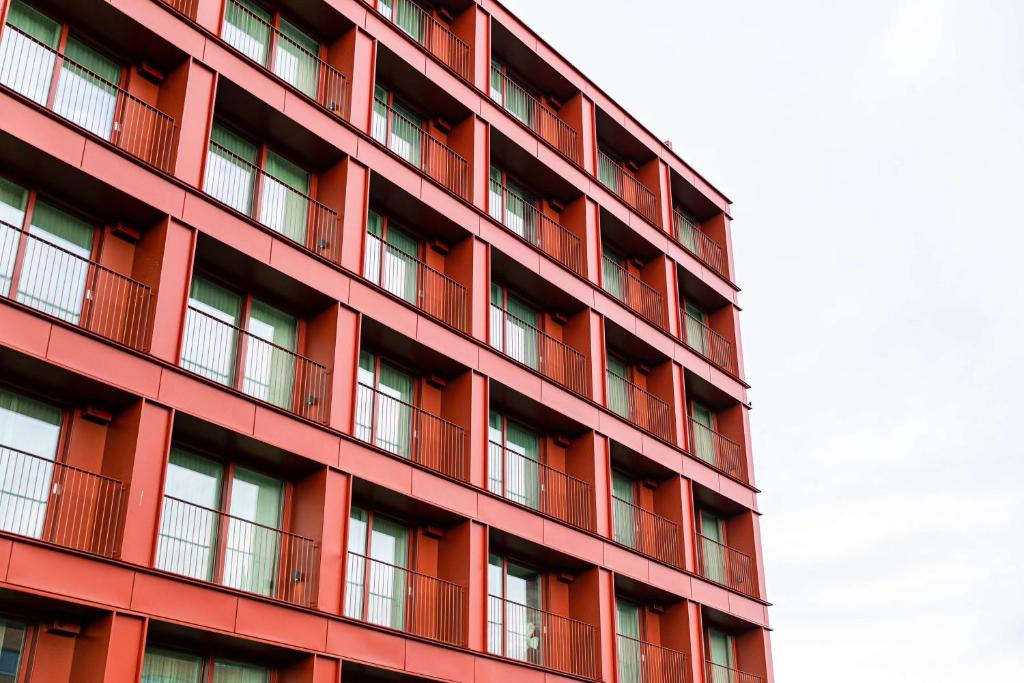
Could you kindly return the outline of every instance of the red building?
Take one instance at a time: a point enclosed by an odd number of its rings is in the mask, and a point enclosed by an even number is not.
[[[0,0],[0,682],[122,681],[248,683],[565,681],[767,683],[773,679],[730,233],[730,201],[494,0],[440,0],[432,7],[393,0]]]

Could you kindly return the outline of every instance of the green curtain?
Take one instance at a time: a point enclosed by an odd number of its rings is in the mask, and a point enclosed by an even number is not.
[[[413,112],[397,102],[393,102],[388,145],[390,149],[415,166],[420,167],[422,162],[423,126],[423,120]]]
[[[613,508],[614,540],[628,547],[635,547],[636,537],[635,512],[633,507],[634,501],[634,481],[619,471],[613,471],[612,483],[613,487]]]
[[[616,298],[620,300],[624,300],[624,279],[623,270],[624,266],[621,258],[605,249],[603,253],[603,274],[602,281],[603,289]]]
[[[385,289],[411,303],[417,303],[418,279],[418,264],[419,242],[413,236],[389,223],[385,236],[386,247],[382,267],[383,271],[381,284]]]
[[[45,313],[74,324],[78,324],[85,298],[85,291],[94,236],[94,226],[44,202],[37,202],[29,231],[33,238],[27,244],[18,285],[18,300]]]
[[[399,523],[380,516],[374,516],[370,542],[370,557],[376,561],[371,563],[369,586],[368,620],[372,623],[402,630],[405,623],[405,616],[409,535],[407,527]]]
[[[628,418],[630,413],[629,405],[628,366],[623,360],[611,355],[607,355],[607,366],[608,376],[607,389],[608,395],[607,399],[609,409],[621,416]]]
[[[229,513],[232,518],[229,522],[223,572],[223,581],[225,585],[261,595],[274,596],[286,596],[278,582],[280,569],[280,532],[283,496],[283,484],[280,480],[242,468],[236,468],[232,482]]]
[[[504,108],[510,113],[528,126],[533,127],[533,114],[529,95],[516,83],[510,79],[505,79]]]
[[[218,462],[179,447],[172,447],[169,457],[164,490],[164,500],[157,554],[156,566],[161,569],[201,580],[212,580],[216,544],[224,467]]]
[[[674,215],[677,237],[686,249],[694,254],[698,254],[698,235],[699,231],[696,221],[680,209],[675,208]]]
[[[511,181],[507,181],[506,205],[505,209],[504,224],[511,230],[525,239],[535,244],[539,243],[537,231],[536,199],[529,193]]]
[[[25,639],[26,625],[17,622],[6,620],[0,620],[0,683],[17,683],[21,656]]]
[[[714,430],[714,413],[709,409],[699,403],[693,402],[691,413],[696,426],[692,425],[695,450],[698,457],[712,465],[718,466],[718,461]]]
[[[620,193],[620,183],[619,179],[621,172],[621,167],[602,152],[599,152],[599,181],[615,193]]]
[[[506,498],[535,509],[540,508],[540,435],[515,422],[506,421],[506,441],[505,446],[508,451],[506,466]]]
[[[541,645],[542,627],[540,610],[542,606],[541,591],[541,577],[536,571],[507,561],[505,577],[507,598],[513,604],[506,606],[506,656],[517,660],[541,663],[542,659]]]
[[[703,563],[704,574],[710,579],[719,583],[725,583],[726,575],[726,558],[724,546],[724,524],[722,519],[712,514],[702,510],[700,514]]]
[[[538,322],[539,314],[531,307],[509,294],[506,299],[506,308],[505,353],[529,367],[536,369],[539,364],[538,349],[539,339]]]
[[[251,216],[253,208],[253,197],[258,149],[256,145],[219,123],[214,123],[211,133],[211,144],[204,181],[204,191],[211,196],[238,211]]]
[[[15,263],[20,236],[19,232],[23,224],[28,192],[23,188],[5,179],[0,176],[0,296],[8,297]]]
[[[280,35],[277,43],[274,61],[274,73],[310,97],[316,99],[318,86],[320,44],[295,26],[282,18],[279,27]]]
[[[492,57],[491,60],[490,94],[491,98],[500,104],[504,105],[504,67],[502,63]]]
[[[411,457],[412,422],[413,416],[412,406],[414,380],[411,375],[383,361],[380,365],[380,374],[378,386],[379,393],[377,410],[376,445],[383,449],[406,458]]]
[[[735,683],[732,675],[733,663],[733,646],[732,637],[727,634],[710,628],[708,634],[710,662],[718,666],[712,667],[713,671],[712,680],[708,683]]]
[[[50,492],[53,469],[52,463],[56,458],[62,414],[58,407],[41,402],[19,393],[0,388],[0,493],[0,529],[13,533],[39,538],[42,534]]]
[[[272,151],[268,151],[266,161],[266,175],[262,184],[260,203],[260,222],[274,230],[301,244],[306,244],[307,225],[310,207],[308,196],[310,191],[310,174],[297,165]]]
[[[366,442],[373,442],[374,413],[376,381],[376,360],[374,356],[366,351],[360,351],[357,378],[357,395],[355,425],[355,436]]]
[[[363,610],[366,567],[367,545],[367,534],[368,514],[366,510],[353,504],[350,515],[348,537],[348,558],[346,571],[345,616],[356,619],[363,619]]]
[[[375,284],[381,284],[380,275],[383,245],[383,217],[373,209],[369,209],[367,217],[367,238],[364,253],[364,266],[363,275],[366,279]]]
[[[202,657],[178,652],[146,647],[142,674],[140,683],[201,683],[203,668]]]
[[[492,165],[489,172],[490,185],[489,204],[489,215],[497,221],[504,223],[504,197],[502,181],[502,174],[501,170]]]
[[[53,108],[55,112],[91,132],[105,139],[110,138],[117,101],[117,92],[122,70],[120,65],[73,37],[69,37],[66,44]]]
[[[250,59],[263,66],[267,66],[267,61],[272,21],[273,17],[270,13],[248,0],[228,0],[225,10],[222,38]]]
[[[424,20],[423,11],[416,5],[408,0],[393,0],[395,7],[395,15],[393,20],[396,25],[420,43],[424,43],[426,38],[423,28]]]
[[[488,451],[488,490],[499,495],[503,494],[504,477],[503,470],[505,441],[503,431],[504,421],[502,415],[493,410],[489,412]]]
[[[214,667],[213,683],[270,683],[270,672],[266,668],[252,665],[220,661],[216,661]]]
[[[640,607],[635,604],[617,597],[616,602],[618,638],[619,679],[621,683],[641,683],[643,676],[640,642]]]
[[[493,282],[490,285],[491,314],[490,319],[490,345],[494,348],[500,351],[504,351],[506,346],[505,341],[505,322],[504,305],[505,291],[503,287]]]
[[[698,352],[706,356],[708,349],[707,328],[707,317],[703,310],[688,302],[685,304],[685,310],[687,337],[687,343]]]
[[[251,308],[248,328],[249,336],[246,343],[245,369],[243,389],[247,394],[285,409],[292,410],[297,371],[295,354],[299,322],[293,317],[259,300],[253,300]]]
[[[180,365],[185,369],[222,384],[232,385],[234,377],[237,336],[241,306],[240,296],[213,282],[196,276],[192,284]]]
[[[373,138],[382,144],[388,144],[389,100],[389,93],[385,88],[380,85],[375,85],[374,92],[374,100],[371,125],[371,134]]]
[[[39,104],[46,104],[52,80],[61,30],[60,24],[20,0],[16,0],[11,4],[6,22],[17,31],[5,30],[0,45],[0,82],[35,102]]]

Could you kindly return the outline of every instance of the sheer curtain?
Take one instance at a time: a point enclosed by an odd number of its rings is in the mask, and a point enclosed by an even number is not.
[[[623,260],[617,256],[606,250],[603,253],[603,264],[602,283],[604,290],[611,294],[618,299],[622,301],[624,294],[623,271]]]
[[[686,321],[687,343],[697,351],[702,354],[707,355],[708,348],[707,333],[707,319],[704,311],[689,303],[685,305]]]
[[[381,285],[388,291],[411,303],[416,303],[418,287],[417,257],[419,252],[419,242],[411,235],[389,224],[385,237],[386,244],[382,266],[382,280]]]
[[[146,648],[142,674],[140,683],[201,683],[203,668],[203,663],[201,657],[172,651]]]
[[[53,462],[56,458],[62,414],[60,408],[0,387],[0,485],[0,530],[37,538],[41,537],[46,515],[53,473]]]
[[[355,436],[365,442],[372,442],[374,429],[376,396],[376,359],[374,355],[364,351],[360,351],[357,379],[357,400],[355,422]]]
[[[261,301],[254,300],[251,307],[248,331],[243,389],[247,394],[282,408],[292,409],[296,376],[296,359],[294,355],[297,341],[298,321],[293,317]]]
[[[607,355],[608,383],[608,407],[617,414],[623,417],[629,417],[628,368],[625,362],[613,356]]]
[[[217,462],[189,451],[176,447],[171,449],[164,488],[164,502],[158,544],[156,566],[161,569],[193,578],[208,581],[213,578],[220,504],[223,478],[223,466]]]
[[[43,202],[36,202],[29,233],[37,239],[30,239],[26,246],[22,270],[18,285],[18,300],[45,313],[74,324],[79,324],[83,304],[95,229],[87,223]]]
[[[25,189],[0,177],[0,296],[9,296],[11,283],[24,216],[28,193]]]
[[[379,395],[377,408],[376,445],[390,452],[406,458],[411,457],[413,412],[411,408],[414,381],[411,375],[389,364],[381,362],[380,367],[380,374],[378,386]]]
[[[58,23],[19,0],[14,0],[9,8],[7,24],[15,30],[4,30],[0,48],[0,82],[24,96],[39,104],[46,104],[50,89],[57,57],[56,51],[59,41],[61,28]]]
[[[724,535],[723,522],[720,518],[705,511],[701,511],[701,535],[705,538],[701,538],[705,574],[709,579],[725,584],[726,574],[726,560],[723,546],[724,542]]]
[[[693,427],[696,455],[703,460],[713,465],[718,466],[714,435],[714,415],[707,407],[695,402],[692,407],[692,417],[697,426]]]
[[[241,297],[214,282],[195,276],[192,284],[180,365],[185,369],[222,384],[232,386],[235,375],[235,362],[237,342],[237,329],[241,307]]]
[[[371,134],[373,138],[382,144],[388,144],[388,133],[390,113],[388,109],[389,93],[386,89],[379,85],[375,85],[374,94],[374,102],[371,125]]]
[[[538,332],[537,327],[539,315],[534,309],[518,299],[509,294],[505,306],[507,314],[505,318],[505,352],[518,361],[534,369],[538,368]]]

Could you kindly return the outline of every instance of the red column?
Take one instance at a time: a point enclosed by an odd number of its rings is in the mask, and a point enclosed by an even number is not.
[[[488,91],[491,49],[490,36],[490,15],[478,5],[474,3],[457,17],[451,26],[451,30],[455,35],[468,44],[471,56],[471,81],[475,87],[484,92]]]
[[[560,218],[562,226],[580,238],[582,254],[583,275],[595,285],[599,285],[599,280],[601,248],[599,236],[599,206],[588,197],[584,196],[567,205]]]
[[[356,373],[358,362],[360,325],[359,314],[351,309],[333,303],[330,308],[311,321],[308,353],[312,359],[326,366],[329,370],[329,407],[327,425],[333,429],[351,434],[353,426]]]
[[[278,679],[280,683],[339,683],[341,675],[341,661],[335,658],[318,655],[309,655],[296,663],[280,670]]]
[[[469,483],[482,488],[486,487],[486,458],[488,421],[487,378],[474,371],[469,370],[449,381],[442,398],[441,416],[465,429],[465,446],[468,468]]]
[[[212,121],[216,74],[204,65],[190,58],[169,74],[160,89],[157,106],[174,119],[179,131],[173,166],[173,172],[176,177],[193,186],[199,187]]]
[[[704,668],[705,655],[704,650],[703,626],[700,605],[696,603],[687,601],[686,605],[687,609],[687,624],[689,631],[689,660],[691,667],[689,680],[696,682],[705,681]]]
[[[339,615],[342,609],[344,550],[343,539],[349,513],[348,494],[348,476],[336,470],[322,467],[295,484],[292,523],[294,532],[317,541],[319,545],[319,570],[316,594],[316,609]]]
[[[369,127],[374,85],[376,43],[372,37],[357,26],[328,46],[326,61],[348,78],[349,88],[348,119],[357,128],[364,131],[369,131]]]
[[[171,363],[177,363],[194,254],[194,231],[172,219],[166,219],[158,225],[144,234],[136,247],[135,263],[132,276],[150,287],[154,297],[152,308],[152,329],[160,332],[152,335],[150,351],[156,357]]]
[[[468,198],[479,210],[486,210],[490,160],[489,145],[489,125],[473,113],[456,125],[448,136],[448,146],[467,161],[468,169]]]
[[[604,366],[602,358],[603,354],[603,330],[600,316],[591,309],[584,309],[569,319],[564,328],[564,341],[570,346],[583,354],[587,362],[590,374],[588,379],[589,391],[589,397],[603,403],[602,376]]]
[[[576,130],[577,134],[581,163],[585,171],[593,175],[597,173],[596,109],[593,101],[581,93],[567,100],[559,111],[560,116]]]
[[[607,538],[611,532],[610,508],[607,503],[610,493],[608,441],[606,437],[591,431],[576,438],[566,452],[566,470],[568,474],[588,483],[591,487],[591,497],[590,504],[594,522],[594,532]]]
[[[682,513],[683,524],[682,529],[683,568],[691,572],[697,572],[696,544],[696,523],[692,481],[681,477],[681,499],[683,508]]]
[[[323,185],[329,200],[338,211],[342,227],[341,266],[355,273],[363,273],[363,253],[368,205],[370,171],[366,166],[349,157],[333,167]]]
[[[595,567],[578,575],[569,588],[570,594],[570,617],[595,626],[596,632],[598,680],[611,682],[616,680],[615,652],[616,646],[614,574],[605,568]]]

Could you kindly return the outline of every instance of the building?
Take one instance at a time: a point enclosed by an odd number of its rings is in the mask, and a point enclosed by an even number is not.
[[[0,0],[0,682],[399,682],[443,681],[771,683],[773,678],[730,235],[729,200],[494,0],[443,0],[430,9],[401,0]]]

